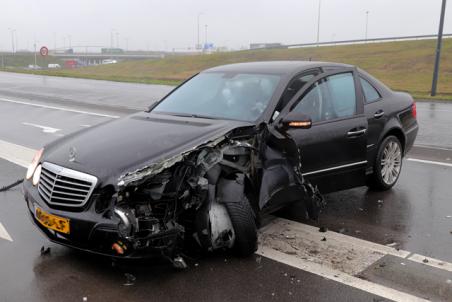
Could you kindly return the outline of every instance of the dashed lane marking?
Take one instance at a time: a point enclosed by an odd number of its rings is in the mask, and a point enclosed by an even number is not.
[[[52,106],[40,104],[28,102],[9,99],[4,98],[0,98],[0,101],[19,104],[31,106],[44,108],[49,109],[64,111],[83,114],[97,116],[112,118],[116,119],[120,117],[118,116],[111,115],[85,111],[72,109],[54,106]]]
[[[427,160],[412,158],[407,158],[406,160],[414,162],[423,163],[427,164],[443,166],[448,167],[452,167],[452,163],[448,163],[436,161]]]

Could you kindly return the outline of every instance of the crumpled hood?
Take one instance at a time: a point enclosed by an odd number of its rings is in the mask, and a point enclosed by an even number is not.
[[[142,112],[80,131],[53,142],[45,147],[43,161],[49,162],[96,176],[103,185],[110,184],[117,185],[118,178],[126,173],[135,171],[145,166],[157,163],[222,136],[238,127],[249,126],[253,124],[238,121],[202,119],[179,117]],[[75,152],[75,160],[70,162],[70,148]]]

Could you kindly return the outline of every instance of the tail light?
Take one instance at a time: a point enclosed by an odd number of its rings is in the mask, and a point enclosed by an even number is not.
[[[417,109],[416,104],[417,103],[413,102],[412,107],[412,115],[415,120],[417,117]]]

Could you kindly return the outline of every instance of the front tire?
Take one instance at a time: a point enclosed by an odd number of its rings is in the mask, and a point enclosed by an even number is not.
[[[235,234],[235,242],[233,248],[234,252],[239,256],[244,257],[248,256],[254,253],[257,249],[257,229],[252,209],[247,199],[245,198],[236,202],[229,202],[225,203]]]
[[[383,191],[388,190],[393,187],[399,178],[402,166],[402,147],[400,142],[397,137],[391,135],[384,138],[379,147],[373,168],[373,172],[368,181],[368,186],[373,189]]]

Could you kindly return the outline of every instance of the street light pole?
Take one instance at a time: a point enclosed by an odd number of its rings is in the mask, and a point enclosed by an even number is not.
[[[441,13],[440,20],[438,36],[437,41],[436,55],[434,69],[432,84],[431,92],[431,96],[435,96],[437,91],[437,86],[439,69],[441,52],[442,43],[442,39],[444,23],[446,4],[446,0],[443,0],[442,3]]]
[[[205,28],[205,45],[207,45],[207,32],[208,26],[206,23]]]
[[[317,46],[319,46],[320,29],[320,25],[321,9],[321,0],[319,0],[318,12],[317,33]]]
[[[369,11],[366,11],[366,19],[365,34],[365,40],[367,44],[368,34],[368,23]]]
[[[111,49],[114,48],[114,35],[115,29],[111,29],[110,36],[110,47]]]
[[[204,14],[202,13],[198,13],[197,18],[197,45],[195,47],[196,49],[200,49],[200,16]]]
[[[37,56],[36,43],[36,39],[34,42],[34,69],[37,69]]]
[[[11,28],[7,28],[10,30],[11,38],[12,53],[14,54],[15,53],[14,40],[14,34],[15,30]]]

